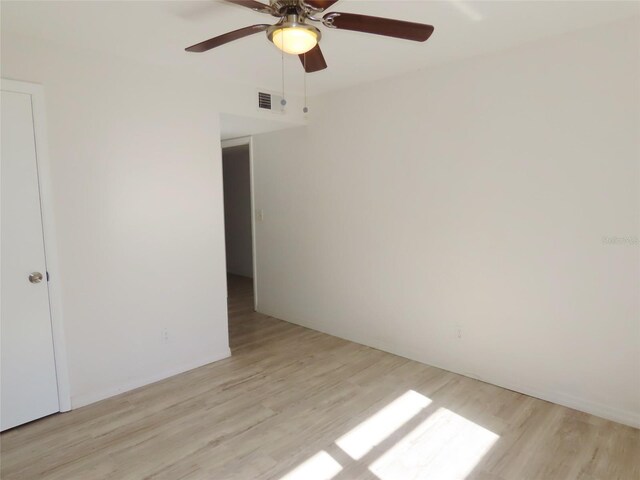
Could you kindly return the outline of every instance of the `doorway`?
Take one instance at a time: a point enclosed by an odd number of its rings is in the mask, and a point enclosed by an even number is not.
[[[253,195],[251,138],[222,141],[222,155],[225,231],[227,278],[229,306],[241,298],[246,306],[249,300],[255,309],[256,304],[255,285],[255,243]]]

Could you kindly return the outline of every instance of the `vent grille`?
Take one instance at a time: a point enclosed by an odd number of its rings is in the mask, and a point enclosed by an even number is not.
[[[258,105],[260,109],[264,109],[271,110],[272,108],[272,98],[271,94],[262,92],[258,92]]]
[[[268,111],[272,113],[284,113],[285,107],[286,102],[283,101],[283,97],[277,93],[263,90],[257,90],[258,96],[258,110],[264,111]]]

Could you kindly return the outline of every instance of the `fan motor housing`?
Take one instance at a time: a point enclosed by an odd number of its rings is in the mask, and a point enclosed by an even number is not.
[[[296,13],[300,7],[299,0],[271,0],[270,2],[271,8],[272,6],[274,16],[284,16],[292,13]]]
[[[269,40],[273,43],[273,35],[275,31],[288,28],[295,28],[308,30],[313,31],[315,35],[318,43],[321,40],[322,34],[320,30],[314,26],[309,24],[305,23],[303,17],[298,17],[300,16],[293,14],[295,15],[286,15],[281,21],[276,24],[269,27],[266,32]]]

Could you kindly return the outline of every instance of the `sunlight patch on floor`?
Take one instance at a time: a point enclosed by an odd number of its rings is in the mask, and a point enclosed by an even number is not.
[[[280,479],[281,480],[329,480],[342,470],[342,466],[325,451],[320,451]]]
[[[369,470],[382,480],[430,479],[447,480],[464,480],[498,439],[498,435],[445,408],[440,408],[411,432],[371,464]]]
[[[430,399],[414,391],[410,390],[386,406],[343,436],[338,439],[335,443],[351,457],[356,460],[361,458],[400,427],[431,403]]]

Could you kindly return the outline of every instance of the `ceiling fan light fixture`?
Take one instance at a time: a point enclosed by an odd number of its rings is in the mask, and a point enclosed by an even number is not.
[[[293,55],[303,54],[314,48],[317,44],[317,35],[312,31],[304,28],[294,27],[290,27],[288,28],[278,29],[273,33],[272,42],[280,49],[289,54],[295,54]]]
[[[320,47],[322,32],[314,26],[308,25],[306,21],[319,22],[329,29],[346,30],[420,42],[426,41],[433,33],[435,27],[426,24],[357,14],[328,11],[339,0],[267,0],[237,0],[226,0],[226,2],[238,5],[257,12],[270,15],[280,19],[275,25],[263,23],[244,27],[209,39],[186,48],[187,52],[205,52],[236,40],[244,38],[259,32],[266,32],[268,38],[281,52],[298,56],[306,73],[311,73],[326,69],[327,65]]]
[[[270,41],[278,48],[286,53],[296,55],[303,54],[313,49],[318,43],[321,36],[320,32],[316,27],[299,22],[295,21],[291,22],[286,22],[275,25],[268,30],[267,34]]]

